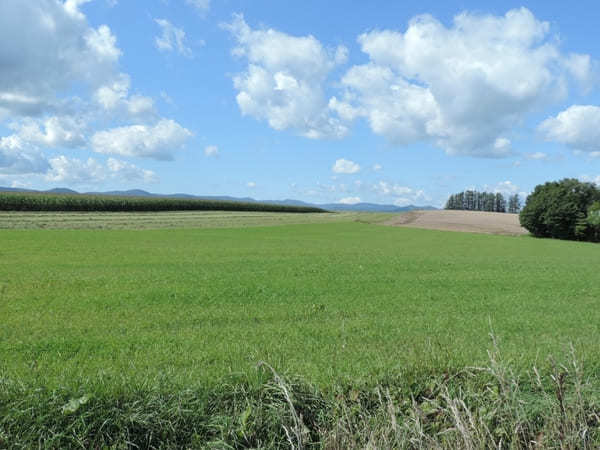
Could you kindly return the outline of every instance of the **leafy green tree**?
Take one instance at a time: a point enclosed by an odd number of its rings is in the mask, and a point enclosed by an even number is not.
[[[600,200],[600,192],[593,184],[581,182],[576,179],[564,179],[557,182],[548,182],[542,185],[538,185],[527,199],[524,207],[520,214],[520,223],[535,236],[542,237],[550,237],[564,239],[580,239],[588,234],[581,219],[587,217],[588,209],[593,203]]]
[[[466,190],[466,191],[451,195],[446,202],[445,209],[481,211],[498,212],[506,212],[506,207],[507,203],[503,195],[499,193],[483,192],[472,190]]]
[[[520,199],[518,194],[514,194],[509,197],[508,204],[508,212],[511,213],[519,213],[519,212],[521,208],[521,204]]]
[[[588,226],[589,239],[596,242],[600,241],[600,202],[596,201],[589,207],[586,219]]]
[[[502,194],[500,193],[496,193],[495,197],[494,206],[494,211],[496,212],[500,212],[505,213],[506,211],[506,202]]]
[[[575,238],[582,241],[591,240],[589,235],[591,229],[588,223],[586,215],[584,212],[577,212],[577,218],[575,222]]]

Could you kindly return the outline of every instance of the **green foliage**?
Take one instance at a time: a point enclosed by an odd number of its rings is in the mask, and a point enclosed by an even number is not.
[[[483,192],[468,190],[450,196],[445,206],[445,209],[450,210],[466,210],[475,211],[498,212],[506,213],[506,201],[501,193]]]
[[[323,390],[298,377],[282,376],[259,365],[256,380],[228,376],[212,387],[193,385],[183,389],[167,384],[149,382],[142,386],[124,386],[118,389],[113,386],[83,382],[76,388],[48,389],[35,383],[23,384],[0,378],[0,448],[155,448],[171,449],[219,448],[310,449],[415,448],[463,449],[486,448],[597,448],[600,444],[600,380],[597,375],[589,376],[582,371],[581,361],[572,352],[564,364],[553,364],[546,372],[534,367],[521,377],[495,346],[490,350],[487,365],[476,368],[408,375],[399,373],[382,384],[334,384]]]
[[[149,197],[123,197],[115,196],[75,194],[71,195],[59,194],[49,194],[0,192],[0,211],[108,211],[112,212],[119,211],[127,212],[132,211],[145,212],[172,211],[254,211],[302,213],[311,212],[325,212],[321,209],[313,207],[294,206],[258,203],[246,203],[240,202],[194,199],[184,199],[167,197],[161,198]]]
[[[600,226],[600,201],[595,201],[588,209],[587,220],[589,225],[593,227],[597,227]]]
[[[520,212],[521,208],[521,201],[519,196],[520,195],[515,193],[509,197],[508,204],[508,212],[511,213],[515,214]]]
[[[593,184],[581,182],[576,179],[564,179],[558,182],[550,182],[536,186],[533,193],[528,197],[525,205],[520,214],[520,224],[535,236],[576,240],[591,240],[591,235],[587,220],[588,209],[595,202],[600,200],[600,191]]]

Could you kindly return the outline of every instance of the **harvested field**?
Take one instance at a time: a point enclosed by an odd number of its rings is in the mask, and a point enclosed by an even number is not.
[[[248,211],[175,211],[153,212],[76,212],[0,211],[0,229],[128,229],[132,230],[147,229],[182,228],[232,228],[297,224],[351,222],[374,223],[382,223],[395,215],[389,213],[340,212],[314,213],[287,213]]]
[[[383,223],[386,225],[438,230],[470,232],[507,235],[517,235],[528,234],[527,230],[520,226],[518,214],[471,211],[443,210],[437,210],[435,211],[412,211],[398,215]]]

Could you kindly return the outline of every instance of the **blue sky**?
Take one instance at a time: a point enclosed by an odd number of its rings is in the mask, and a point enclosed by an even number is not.
[[[600,20],[600,5],[591,1],[570,2],[392,1],[351,2],[234,0],[3,0],[0,4],[0,185],[43,189],[64,186],[82,191],[140,188],[154,192],[246,196],[262,199],[292,198],[312,202],[369,202],[442,206],[450,193],[472,188],[527,195],[536,184],[569,176],[600,183],[600,41],[596,27]]]

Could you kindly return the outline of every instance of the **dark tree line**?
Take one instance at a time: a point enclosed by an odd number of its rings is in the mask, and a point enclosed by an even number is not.
[[[483,192],[472,190],[468,190],[450,196],[444,209],[453,210],[485,211],[490,212],[501,212],[518,213],[520,209],[520,200],[517,194],[511,195],[507,201],[501,193]]]

